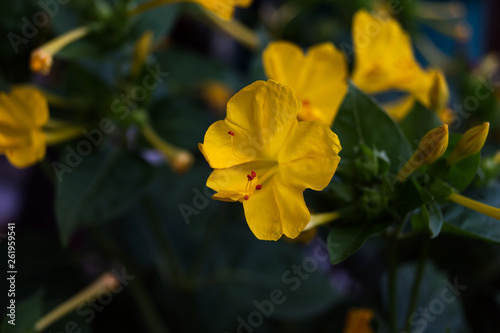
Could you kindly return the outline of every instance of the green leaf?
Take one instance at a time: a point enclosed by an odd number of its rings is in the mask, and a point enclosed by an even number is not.
[[[388,227],[389,223],[380,223],[373,225],[366,224],[363,226],[345,226],[347,227],[336,226],[332,227],[327,238],[328,249],[330,256],[330,260],[332,264],[336,264],[346,259],[360,249],[367,239],[379,233]]]
[[[149,166],[142,161],[131,156],[127,153],[115,150],[110,153],[102,150],[87,157],[81,158],[81,163],[73,168],[71,173],[62,174],[56,190],[56,213],[61,237],[63,244],[67,244],[73,232],[80,226],[101,223],[112,219],[127,211],[148,184],[151,174]],[[61,161],[63,165],[67,161]]]
[[[170,75],[166,80],[173,89],[185,88],[194,89],[199,89],[200,84],[207,80],[215,80],[227,84],[231,87],[238,89],[242,86],[241,80],[230,67],[223,63],[212,60],[190,51],[177,48],[171,48],[161,52],[157,52],[155,55],[162,69],[168,71]]]
[[[170,5],[160,6],[137,15],[136,20],[133,24],[132,33],[133,38],[138,38],[146,31],[151,29],[154,33],[154,39],[158,40],[168,35],[176,23],[181,11],[181,4],[168,4]]]
[[[427,205],[427,209],[429,216],[429,220],[428,227],[431,234],[431,238],[434,238],[438,236],[441,230],[443,223],[443,218],[441,210],[437,203],[433,202],[432,202]]]
[[[349,90],[340,108],[332,128],[338,136],[343,149],[341,153],[342,158],[354,159],[356,155],[355,147],[364,144],[379,151],[384,151],[391,162],[390,171],[396,174],[399,170],[400,164],[408,159],[411,153],[411,148],[403,133],[399,127],[372,99],[361,92],[353,85],[349,83]]]
[[[437,117],[435,113],[429,110],[422,105],[418,102],[416,102],[413,108],[407,116],[403,120],[400,124],[401,128],[414,149],[418,146],[419,142],[424,136],[427,132],[433,129],[442,125],[441,120]]]
[[[437,173],[442,180],[447,183],[460,192],[466,189],[469,184],[473,181],[477,173],[481,159],[480,151],[476,154],[463,159],[457,163],[447,168],[445,162],[448,156],[449,156],[461,137],[461,135],[455,134],[450,135],[448,150],[442,155],[442,158],[428,171],[435,174]],[[447,170],[442,175],[440,172],[441,170]]]
[[[38,291],[16,304],[15,313],[15,319],[14,321],[15,325],[9,324],[12,318],[8,316],[9,310],[6,311],[2,324],[2,332],[9,333],[35,333],[34,325],[41,316],[42,315],[43,299],[44,290],[40,289]]]
[[[443,207],[444,223],[442,232],[451,233],[467,237],[470,237],[500,244],[500,221],[454,203],[450,203]],[[500,207],[500,183],[496,182],[489,187],[479,189],[468,193],[467,196],[480,202],[496,207]]]
[[[398,212],[398,213],[402,219],[409,213],[420,207],[430,201],[432,197],[426,190],[421,187],[415,179],[412,178],[400,184],[398,183],[391,201],[389,203],[389,207]]]
[[[463,290],[465,281],[458,277],[449,277],[439,270],[432,264],[429,263],[425,266],[416,305],[409,332],[443,333],[449,325],[453,332],[470,332],[464,319],[462,307],[460,301],[467,289]],[[416,265],[412,264],[407,264],[400,267],[397,273],[397,325],[398,329],[403,329],[406,325],[408,307],[413,283],[416,277]],[[382,293],[384,296],[384,303],[388,305],[388,292],[387,275],[383,280]],[[457,288],[453,289],[454,284]]]

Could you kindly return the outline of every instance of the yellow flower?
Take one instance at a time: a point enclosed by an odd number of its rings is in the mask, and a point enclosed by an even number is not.
[[[410,159],[400,171],[397,176],[397,180],[402,182],[414,172],[425,165],[434,163],[437,159],[443,155],[447,148],[449,140],[448,125],[445,124],[428,132],[420,141],[417,149]]]
[[[240,7],[245,8],[250,6],[253,0],[194,0],[201,5],[206,9],[212,12],[221,18],[225,20],[229,20],[233,17],[234,13],[236,7]]]
[[[352,80],[360,89],[368,93],[376,93],[391,89],[396,89],[410,84],[416,75],[420,74],[421,69],[415,59],[413,53],[410,38],[397,21],[391,18],[385,18],[369,14],[366,10],[360,10],[354,15],[352,32],[354,48],[356,56]]]
[[[36,89],[29,87],[17,86],[12,89],[10,93],[0,92],[0,154],[5,154],[12,165],[19,168],[27,167],[44,158],[46,149],[46,137],[41,127],[47,123],[49,116],[48,104],[42,93]]]
[[[356,309],[352,309],[348,312],[344,329],[343,333],[373,333],[374,331],[370,324],[374,316],[374,312],[370,309],[364,308],[360,308]]]
[[[303,191],[307,188],[319,191],[325,188],[330,181],[340,160],[338,154],[341,148],[338,138],[326,125],[316,121],[297,122],[297,116],[300,111],[301,103],[291,88],[274,81],[270,80],[256,82],[240,91],[228,102],[226,119],[218,121],[207,130],[203,143],[198,147],[214,170],[207,181],[207,186],[216,191],[213,199],[243,203],[247,223],[256,237],[263,240],[277,240],[284,234],[291,239],[297,237],[311,219],[303,197]]]
[[[153,1],[146,2],[138,6],[130,11],[128,15],[134,15],[159,6],[164,5],[180,2],[194,2],[199,4],[209,11],[213,13],[223,20],[228,20],[232,19],[236,7],[240,7],[245,8],[250,6],[253,0],[151,0]]]
[[[452,152],[448,158],[447,162],[449,165],[454,164],[458,162],[464,158],[468,157],[477,153],[481,150],[485,143],[489,130],[489,122],[486,122],[481,125],[473,127],[466,132],[464,134],[460,139]]]
[[[426,107],[438,113],[442,112],[449,100],[449,92],[445,78],[441,71],[437,69],[423,70],[417,62],[414,56],[410,38],[397,21],[391,18],[385,18],[373,15],[364,10],[360,10],[355,14],[353,22],[353,39],[356,55],[352,81],[362,90],[368,93],[379,93],[389,90],[400,90],[411,94],[396,103],[387,104],[387,110],[390,115],[397,120],[403,119],[413,106],[416,99]]]
[[[330,126],[334,120],[340,105],[347,91],[347,65],[343,54],[330,43],[319,44],[309,48],[305,54],[297,45],[283,41],[271,42],[263,53],[263,64],[267,76],[271,79],[287,85],[294,89],[302,102],[302,110],[299,114],[299,120],[319,120]]]

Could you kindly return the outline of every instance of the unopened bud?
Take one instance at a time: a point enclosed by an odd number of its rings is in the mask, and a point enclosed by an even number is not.
[[[444,154],[448,146],[448,141],[449,137],[448,130],[448,125],[445,124],[428,132],[420,141],[417,149],[410,159],[400,171],[397,176],[397,180],[401,182],[403,181],[421,167],[425,165],[431,164]]]
[[[433,77],[433,81],[431,89],[429,93],[430,107],[434,111],[438,112],[446,107],[449,99],[449,92],[447,84],[444,75],[438,70],[431,70],[431,71]]]
[[[485,143],[489,130],[489,122],[486,122],[481,125],[472,128],[467,131],[460,139],[452,152],[448,158],[447,162],[449,166],[450,165],[454,164],[465,158],[473,155],[477,153],[481,150]]]

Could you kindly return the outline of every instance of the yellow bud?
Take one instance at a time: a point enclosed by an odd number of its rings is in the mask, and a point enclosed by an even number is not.
[[[397,176],[397,180],[401,182],[403,181],[421,167],[425,165],[431,164],[444,154],[448,146],[448,141],[449,137],[448,130],[448,125],[445,124],[428,132],[420,141],[417,149],[410,159],[400,171]]]
[[[447,84],[444,76],[441,71],[437,70],[431,70],[432,75],[433,77],[433,81],[431,89],[429,93],[430,107],[433,110],[438,112],[446,107],[449,99],[449,92]]]
[[[53,60],[53,56],[62,49],[68,45],[82,38],[87,35],[90,31],[90,27],[81,27],[70,31],[46,43],[37,49],[32,52],[30,62],[30,69],[34,72],[39,73],[45,75],[49,74],[52,66]]]
[[[481,125],[476,126],[468,130],[460,139],[452,152],[448,158],[447,162],[449,166],[450,165],[454,164],[465,158],[475,154],[481,150],[485,143],[489,130],[489,122],[486,122]]]
[[[140,73],[142,67],[145,63],[147,58],[152,50],[152,46],[153,42],[154,32],[150,30],[148,30],[138,39],[136,43],[134,48],[132,65],[131,72],[132,77],[137,77]]]
[[[30,62],[30,67],[31,71],[45,75],[49,73],[52,66],[53,60],[53,58],[51,54],[42,49],[37,49],[32,52]]]

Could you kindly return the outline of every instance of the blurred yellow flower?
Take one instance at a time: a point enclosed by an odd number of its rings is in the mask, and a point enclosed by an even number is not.
[[[373,310],[365,308],[358,308],[356,309],[352,309],[348,312],[344,329],[342,333],[375,333],[370,324],[374,316]]]
[[[250,6],[253,0],[151,0],[153,1],[146,2],[140,5],[133,9],[129,13],[130,15],[134,15],[159,6],[164,5],[181,2],[194,2],[199,4],[206,9],[216,15],[220,18],[224,20],[229,20],[233,17],[236,7],[240,7],[245,8]]]
[[[212,12],[224,20],[228,20],[232,19],[236,7],[240,7],[245,8],[250,6],[253,0],[193,0],[198,3],[208,10]]]
[[[391,90],[399,90],[411,94],[395,103],[388,104],[386,110],[395,120],[401,120],[407,115],[416,100],[428,108],[440,114],[448,102],[449,96],[448,87],[444,75],[437,69],[423,70],[415,59],[410,38],[395,19],[373,15],[364,10],[360,10],[355,15],[353,21],[353,36],[354,48],[356,53],[355,64],[351,80],[362,90],[368,93],[379,93]]]
[[[287,85],[294,89],[302,102],[302,110],[299,114],[299,120],[319,120],[330,126],[334,120],[340,105],[347,91],[347,80],[348,72],[345,57],[332,43],[322,43],[309,48],[305,55],[300,47],[292,43],[284,41],[279,41],[270,43],[263,53],[263,64],[267,77],[274,80]]]
[[[297,237],[311,219],[303,197],[303,191],[307,188],[319,191],[326,187],[335,172],[340,159],[338,155],[341,148],[338,138],[326,125],[316,121],[297,122],[297,116],[300,111],[301,103],[292,89],[273,80],[256,82],[240,91],[228,102],[226,119],[212,124],[205,134],[204,143],[198,146],[213,170],[206,185],[216,191],[213,199],[225,201],[238,201],[243,203],[247,223],[256,237],[263,240],[277,240],[284,234],[291,239]]]
[[[212,80],[204,82],[201,86],[201,93],[202,97],[211,109],[220,112],[225,112],[226,107],[227,103],[234,93],[230,87],[224,83]]]
[[[44,158],[46,149],[46,137],[41,128],[47,123],[49,116],[48,104],[43,94],[35,88],[29,87],[17,86],[12,89],[10,93],[0,92],[0,154],[5,154],[11,164],[19,168],[27,167]]]

